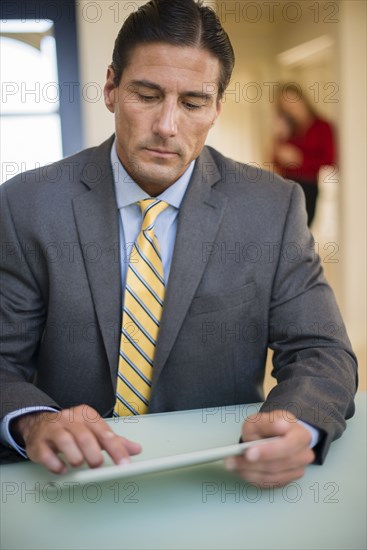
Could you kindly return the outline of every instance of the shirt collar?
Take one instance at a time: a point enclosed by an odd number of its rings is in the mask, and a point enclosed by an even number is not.
[[[119,209],[137,202],[138,201],[150,197],[133,179],[127,172],[118,158],[116,147],[116,138],[111,148],[111,160],[115,189],[117,204]],[[184,195],[188,186],[195,164],[194,159],[180,178],[173,184],[157,197],[174,207],[179,209]]]

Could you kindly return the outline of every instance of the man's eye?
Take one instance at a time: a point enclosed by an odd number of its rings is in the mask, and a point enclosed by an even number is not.
[[[189,110],[197,110],[201,108],[201,105],[194,104],[189,102],[184,102],[184,106]]]
[[[138,93],[138,97],[140,101],[147,102],[151,102],[158,98],[156,97],[158,96],[147,95]]]

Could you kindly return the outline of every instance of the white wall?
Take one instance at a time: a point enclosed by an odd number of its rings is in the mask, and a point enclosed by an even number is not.
[[[341,239],[343,282],[343,292],[342,309],[353,342],[357,350],[365,350],[366,332],[366,283],[367,279],[366,266],[366,101],[367,94],[366,79],[366,3],[358,0],[349,0],[342,3],[340,33],[340,79],[342,92],[341,101],[340,140],[341,160]],[[365,373],[365,363],[360,370]]]
[[[107,68],[111,61],[115,38],[125,19],[140,4],[145,3],[139,0],[134,2],[124,1],[115,2],[109,1],[90,2],[89,0],[78,0],[77,5],[77,18],[78,40],[81,76],[81,86],[83,90],[82,107],[82,114],[84,121],[85,146],[97,145],[110,136],[114,131],[113,115],[105,107],[103,99],[103,89]]]

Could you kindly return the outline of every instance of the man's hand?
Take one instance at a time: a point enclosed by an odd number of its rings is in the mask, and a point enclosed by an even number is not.
[[[232,457],[226,460],[226,468],[237,472],[239,476],[262,487],[277,486],[282,486],[303,476],[307,465],[313,462],[315,456],[313,451],[309,447],[311,436],[309,431],[290,413],[284,410],[276,410],[269,413],[265,412],[250,416],[243,425],[242,436],[243,441],[251,441],[273,436],[281,436],[280,440],[249,449],[240,457]]]
[[[129,455],[134,455],[141,452],[140,445],[115,434],[95,410],[87,405],[81,405],[57,412],[39,412],[27,414],[17,418],[12,422],[11,429],[15,436],[23,440],[28,457],[33,461],[41,464],[54,473],[65,473],[67,469],[66,464],[76,467],[86,462],[92,468],[100,466],[103,462],[102,448],[108,453],[116,464],[130,463]],[[65,462],[60,458],[59,453],[64,454]]]

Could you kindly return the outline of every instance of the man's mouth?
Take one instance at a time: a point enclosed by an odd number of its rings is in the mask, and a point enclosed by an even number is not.
[[[155,156],[163,158],[171,158],[178,155],[179,154],[175,151],[169,150],[170,149],[156,148],[151,148],[149,147],[145,149],[154,156]]]

